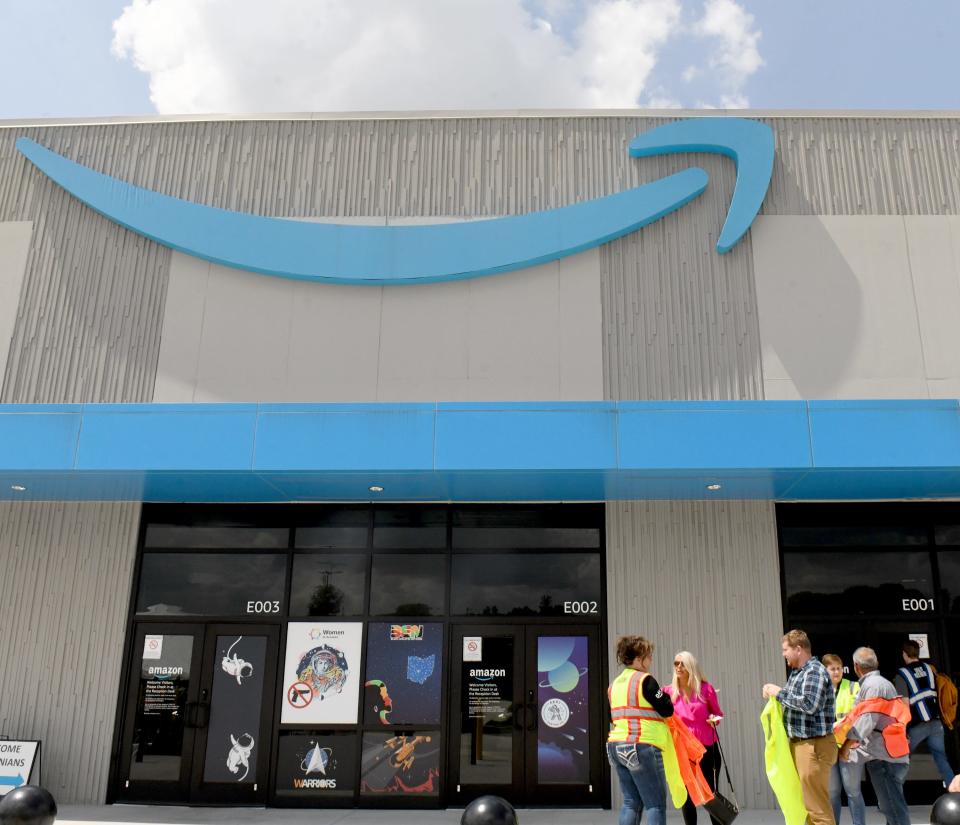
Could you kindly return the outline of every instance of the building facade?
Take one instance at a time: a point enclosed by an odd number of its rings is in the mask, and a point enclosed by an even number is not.
[[[960,564],[960,409],[960,118],[949,114],[674,115],[563,113],[0,123],[0,736],[43,740],[43,779],[61,802],[132,801],[323,806],[448,806],[494,791],[524,805],[610,805],[610,777],[601,746],[616,636],[639,632],[656,642],[654,674],[665,681],[676,649],[697,654],[727,713],[724,744],[745,807],[773,806],[763,771],[760,686],[784,676],[779,640],[786,625],[807,627],[819,655],[872,643],[889,673],[902,640],[915,634],[941,668],[960,671],[960,651],[952,643]],[[939,787],[928,756],[917,756],[909,785],[917,800]],[[646,135],[668,135],[652,150],[627,151]],[[767,173],[762,146],[734,133],[769,135]]]

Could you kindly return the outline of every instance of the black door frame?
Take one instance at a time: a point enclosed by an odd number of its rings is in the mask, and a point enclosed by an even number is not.
[[[448,723],[447,759],[448,771],[446,804],[455,806],[467,803],[479,795],[492,794],[503,796],[516,806],[533,807],[577,806],[600,807],[607,803],[609,789],[605,777],[606,760],[602,758],[603,717],[601,629],[599,624],[588,624],[527,622],[514,624],[496,623],[473,624],[452,621],[450,631],[450,697]],[[538,782],[538,723],[540,712],[537,696],[537,637],[550,634],[586,636],[588,640],[588,695],[595,706],[591,709],[589,735],[590,773],[587,785],[542,784]],[[459,785],[462,692],[463,638],[470,636],[490,637],[511,635],[515,639],[513,662],[513,695],[512,780],[510,785]]]
[[[128,658],[128,685],[124,717],[120,735],[120,760],[114,797],[117,802],[145,802],[167,804],[209,804],[264,805],[269,795],[268,780],[273,750],[277,659],[279,650],[280,630],[278,625],[225,622],[162,623],[142,621],[135,624],[133,635],[133,655]],[[203,775],[213,682],[217,664],[217,636],[234,635],[265,635],[267,639],[259,729],[259,745],[256,774],[253,782],[240,785],[204,782]],[[132,739],[137,710],[140,681],[138,672],[143,660],[135,652],[142,647],[146,635],[193,635],[190,683],[186,698],[185,728],[181,752],[180,776],[177,781],[139,781],[129,779],[129,766],[132,753]]]

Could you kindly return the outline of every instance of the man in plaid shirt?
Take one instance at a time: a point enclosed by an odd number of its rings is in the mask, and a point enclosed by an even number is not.
[[[762,692],[765,698],[775,697],[784,707],[784,721],[794,761],[800,778],[805,808],[811,825],[836,825],[829,796],[829,782],[831,770],[838,758],[838,749],[832,731],[835,720],[835,695],[827,669],[812,655],[810,639],[803,630],[792,630],[782,638],[782,652],[787,663],[792,669],[786,685],[782,687],[772,684],[765,685]]]

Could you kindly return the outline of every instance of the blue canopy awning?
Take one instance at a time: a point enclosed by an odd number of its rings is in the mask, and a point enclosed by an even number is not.
[[[608,402],[349,404],[132,404],[0,405],[0,500],[124,500],[166,502],[392,501],[589,501],[636,499],[742,499],[811,500],[930,499],[960,497],[960,402],[954,399],[814,402]]]

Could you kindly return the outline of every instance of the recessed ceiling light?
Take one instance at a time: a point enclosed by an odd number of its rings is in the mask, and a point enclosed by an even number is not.
[[[18,492],[24,492],[28,489],[25,486],[18,484],[11,485],[11,490]]]
[[[378,493],[383,492],[384,488],[381,486],[377,485],[373,485],[368,488],[370,492]]]
[[[706,487],[707,490],[712,491],[716,491],[721,489],[721,485],[717,483],[712,483],[714,484],[708,484]]]

